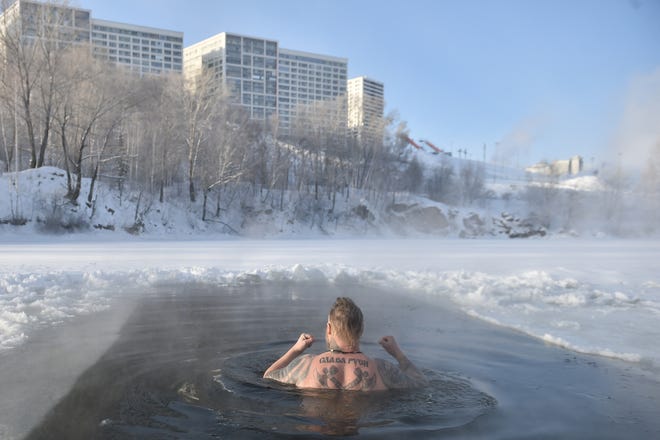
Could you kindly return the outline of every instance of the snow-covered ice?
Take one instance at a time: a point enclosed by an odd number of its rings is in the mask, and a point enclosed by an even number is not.
[[[316,282],[349,283],[394,288],[457,308],[471,316],[520,331],[550,343],[578,351],[623,359],[655,370],[660,368],[660,351],[656,348],[660,335],[660,241],[553,239],[517,241],[493,240],[276,240],[168,241],[162,240],[100,241],[96,238],[62,236],[55,238],[22,239],[0,245],[0,350],[12,350],[24,343],[35,330],[56,325],[75,316],[94,313],[113,306],[113,301],[125,295],[138,295],[161,283],[197,281],[225,285],[252,283],[312,281]]]

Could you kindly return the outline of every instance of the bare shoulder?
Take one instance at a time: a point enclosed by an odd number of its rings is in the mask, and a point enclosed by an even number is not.
[[[296,385],[304,381],[307,376],[314,357],[313,355],[308,354],[306,355],[302,355],[293,360],[286,367],[269,372],[265,377],[265,378],[274,380],[283,383]]]
[[[377,358],[375,360],[377,367],[379,373],[385,386],[390,389],[417,388],[421,387],[427,384],[426,378],[415,375],[409,375],[402,371],[400,367],[388,361]]]

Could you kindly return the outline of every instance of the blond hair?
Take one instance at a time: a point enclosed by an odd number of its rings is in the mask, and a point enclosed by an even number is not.
[[[329,320],[338,336],[347,343],[352,346],[357,346],[360,338],[363,332],[363,315],[361,310],[349,297],[338,297],[331,309],[329,315]]]

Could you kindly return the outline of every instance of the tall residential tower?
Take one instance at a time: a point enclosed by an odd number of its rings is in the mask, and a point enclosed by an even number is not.
[[[384,112],[384,84],[364,76],[348,79],[347,95],[348,107],[348,127],[350,131],[360,139],[369,138],[376,141],[382,141],[383,137],[383,131],[382,120]]]
[[[252,119],[266,120],[274,116],[278,117],[280,128],[286,132],[290,129],[291,120],[296,114],[298,106],[321,100],[328,100],[344,95],[346,91],[347,59],[280,48],[278,41],[228,33],[221,33],[184,49],[184,74],[189,81],[202,71],[211,71],[221,83],[228,87],[235,102],[241,104],[249,113]]]
[[[278,43],[273,40],[258,38],[226,33],[221,33],[184,49],[184,74],[187,80],[193,80],[200,72],[211,72],[223,84],[228,88],[234,101],[246,108],[252,119],[261,120],[268,119],[277,113],[277,77]]]
[[[179,32],[96,19],[92,19],[92,45],[93,55],[97,58],[106,60],[114,64],[128,68],[135,72],[142,74],[157,74],[167,72],[182,72],[183,60],[183,33]]]
[[[89,10],[69,6],[65,4],[45,3],[33,0],[17,0],[0,15],[0,31],[11,33],[26,44],[38,38],[46,41],[50,41],[62,47],[73,44],[88,45],[96,58],[106,60],[112,64],[129,68],[133,71],[142,74],[158,74],[168,72],[182,72],[183,33],[174,31],[94,19]]]

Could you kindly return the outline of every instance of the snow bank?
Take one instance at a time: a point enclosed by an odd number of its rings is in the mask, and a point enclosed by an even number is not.
[[[551,184],[529,182],[522,171],[459,159],[451,159],[454,167],[485,166],[485,195],[473,206],[451,206],[431,200],[424,196],[405,193],[390,194],[368,200],[357,191],[351,191],[349,198],[339,197],[331,203],[326,200],[306,200],[303,194],[288,193],[263,198],[258,194],[222,207],[220,218],[215,217],[215,199],[207,210],[208,220],[203,222],[201,202],[190,203],[179,188],[169,188],[163,204],[147,192],[134,191],[97,181],[92,199],[88,201],[91,180],[84,177],[78,204],[67,203],[67,174],[58,168],[48,167],[0,175],[0,240],[23,236],[60,234],[67,233],[107,236],[192,237],[242,236],[260,238],[339,237],[418,237],[422,236],[471,238],[484,237],[524,238],[565,234],[567,226],[573,235],[602,235],[610,220],[596,214],[583,214],[572,198],[569,203],[558,200],[551,207],[544,201],[541,207],[550,211],[539,218],[525,196],[526,189],[550,186],[559,190],[572,190],[587,194],[604,190],[602,182],[595,176],[582,176]],[[431,155],[424,164],[431,168],[447,160]],[[653,232],[656,228],[646,225],[647,232]],[[598,211],[584,206],[586,213]],[[519,224],[511,224],[509,216]],[[633,227],[633,233],[643,228]]]

